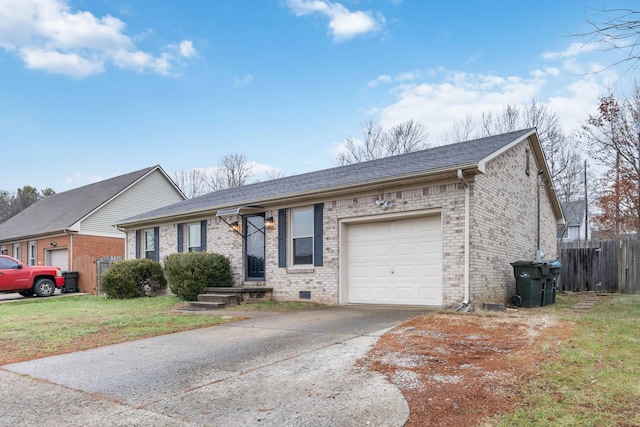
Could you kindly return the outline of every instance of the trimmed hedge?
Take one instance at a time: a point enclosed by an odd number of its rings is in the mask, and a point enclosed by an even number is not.
[[[203,252],[190,252],[188,253],[178,253],[167,256],[164,260],[164,266],[167,276],[170,289],[177,296],[188,301],[195,301],[198,294],[202,293],[206,287],[229,287],[233,285],[230,260],[226,257],[220,254]]]
[[[104,273],[102,277],[102,290],[109,298],[118,299],[126,299],[157,295],[159,290],[166,288],[167,284],[161,264],[155,261],[148,259],[136,259],[130,260],[119,261],[110,266]]]

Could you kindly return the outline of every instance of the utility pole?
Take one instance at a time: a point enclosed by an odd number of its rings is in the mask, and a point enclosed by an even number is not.
[[[639,116],[636,129],[637,133],[638,141],[638,155],[636,171],[637,175],[638,183],[638,193],[637,220],[636,235],[636,239],[640,239],[640,118]],[[640,107],[639,110],[640,112]]]
[[[589,222],[588,207],[588,192],[587,187],[587,161],[585,158],[584,165],[584,189],[585,211],[585,235],[584,233],[585,243],[588,239]]]

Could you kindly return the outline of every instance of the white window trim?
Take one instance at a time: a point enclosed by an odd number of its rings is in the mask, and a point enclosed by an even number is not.
[[[288,241],[287,243],[290,249],[289,252],[289,266],[294,269],[304,269],[313,268],[314,264],[314,218],[315,214],[314,205],[290,209],[289,229],[290,231]],[[303,264],[295,264],[295,249],[294,240],[298,238],[311,238],[311,262]],[[297,211],[311,211],[311,231],[309,235],[294,236],[294,213]]]
[[[28,264],[32,266],[36,265],[37,261],[37,255],[36,242],[31,240],[28,244]]]
[[[16,259],[21,260],[20,255],[21,257],[21,244],[19,243],[17,243],[13,245],[13,257]]]
[[[151,229],[144,229],[142,234],[142,238],[143,242],[142,241],[143,253],[143,257],[149,259],[153,259],[153,255],[149,258],[148,253],[151,252],[152,254],[155,253],[155,233],[153,228],[149,228]],[[148,249],[147,233],[150,233],[152,237],[153,235],[152,244],[152,249]]]
[[[186,226],[187,231],[186,233],[186,242],[187,252],[194,252],[194,248],[196,249],[195,252],[199,252],[201,250],[202,246],[201,236],[202,234],[201,228],[202,226],[201,222],[195,222],[193,223],[187,223]],[[195,230],[195,234],[198,244],[194,246],[191,245],[192,228]]]

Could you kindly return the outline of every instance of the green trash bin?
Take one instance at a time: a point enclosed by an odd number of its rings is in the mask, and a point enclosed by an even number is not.
[[[514,269],[514,274],[516,281],[516,294],[511,299],[511,304],[515,306],[520,306],[529,308],[536,307],[540,307],[544,302],[546,279],[549,274],[549,264],[545,262],[527,261],[524,260],[511,263]]]
[[[62,274],[65,279],[65,282],[60,292],[65,293],[78,292],[78,279],[79,273],[75,271],[64,271]]]

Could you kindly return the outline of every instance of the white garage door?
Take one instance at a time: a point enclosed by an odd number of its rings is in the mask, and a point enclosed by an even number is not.
[[[47,265],[59,267],[64,271],[68,271],[68,249],[58,249],[54,250],[50,250],[46,252],[48,252],[48,260]]]
[[[442,304],[442,237],[440,216],[426,217],[360,224],[352,224],[348,226],[347,260],[348,302],[353,303],[407,305],[421,305],[438,306]]]

